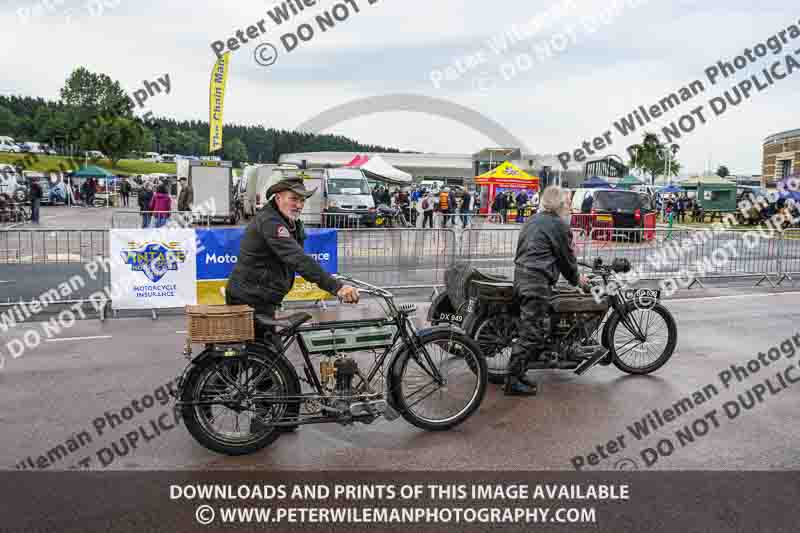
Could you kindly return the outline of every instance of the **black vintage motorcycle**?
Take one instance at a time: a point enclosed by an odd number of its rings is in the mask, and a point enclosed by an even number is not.
[[[528,369],[562,369],[581,374],[597,364],[606,365],[613,363],[618,369],[631,374],[649,374],[664,365],[672,355],[677,343],[677,329],[673,316],[660,302],[660,290],[641,288],[610,291],[598,301],[583,290],[559,284],[554,289],[551,299],[550,333],[547,342],[550,347],[539,359],[528,363]],[[487,361],[490,382],[501,385],[505,380],[512,344],[519,336],[519,307],[513,297],[513,282],[504,276],[488,275],[466,265],[456,265],[446,272],[446,291],[435,298],[429,311],[428,320],[434,325],[448,322],[460,326],[466,334],[477,341]],[[630,263],[625,259],[617,259],[608,267],[598,258],[593,265],[579,263],[580,267],[589,268],[590,285],[624,287],[617,274],[630,271]]]
[[[392,294],[385,290],[348,277],[337,276],[362,292],[383,300],[387,317],[356,320],[308,323],[312,316],[301,312],[276,320],[255,315],[263,325],[276,328],[281,346],[263,340],[244,343],[211,344],[191,359],[178,384],[176,406],[189,432],[202,446],[231,456],[252,453],[272,443],[285,431],[304,424],[333,423],[352,426],[355,422],[369,424],[382,417],[391,420],[401,416],[412,425],[429,430],[447,430],[465,421],[477,410],[485,394],[487,383],[486,363],[476,343],[457,329],[447,325],[418,330],[410,319],[416,309],[415,304],[395,304]],[[289,350],[294,343],[299,349],[300,360],[290,361]],[[303,368],[299,376],[296,368]]]

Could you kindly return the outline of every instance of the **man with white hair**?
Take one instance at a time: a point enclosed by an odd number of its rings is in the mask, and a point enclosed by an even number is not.
[[[541,195],[541,210],[524,224],[520,232],[515,260],[514,297],[520,306],[520,328],[518,341],[513,344],[504,391],[506,395],[533,396],[537,391],[537,384],[525,378],[528,359],[538,359],[546,347],[546,339],[549,334],[551,309],[550,300],[552,289],[561,274],[573,285],[586,285],[588,281],[585,275],[578,275],[577,260],[572,247],[572,236],[569,226],[570,212],[563,189],[557,186],[550,186]]]

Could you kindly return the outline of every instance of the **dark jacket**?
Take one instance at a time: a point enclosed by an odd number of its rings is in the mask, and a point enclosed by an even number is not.
[[[141,211],[149,211],[150,207],[150,203],[153,197],[153,192],[144,189],[139,192],[138,197],[138,204]]]
[[[515,261],[515,267],[529,274],[537,274],[544,275],[552,286],[558,281],[560,272],[572,285],[577,285],[579,280],[576,257],[572,248],[572,237],[570,229],[557,215],[547,212],[542,212],[530,218],[523,226],[519,236]]]
[[[302,221],[292,222],[284,218],[273,201],[260,210],[246,229],[241,244],[238,260],[229,280],[228,289],[238,300],[246,302],[254,307],[263,304],[279,305],[294,285],[295,273],[300,274],[304,279],[316,283],[320,288],[335,295],[343,284],[326,272],[313,258],[306,254],[303,248],[306,235]]]
[[[30,185],[31,195],[31,200],[41,200],[43,196],[43,191],[41,187],[38,182],[34,181]]]
[[[581,213],[586,214],[591,212],[593,205],[593,195],[591,194],[587,194],[582,203],[581,208]]]
[[[507,204],[506,199],[504,194],[498,194],[494,200],[493,206],[493,210],[497,211],[501,211],[507,209]]]
[[[178,211],[190,211],[193,203],[193,189],[191,185],[187,185],[181,188],[178,200]]]

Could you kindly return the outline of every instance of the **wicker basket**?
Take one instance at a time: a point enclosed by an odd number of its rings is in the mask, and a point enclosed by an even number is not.
[[[188,321],[188,342],[193,343],[225,343],[242,342],[254,339],[254,324],[253,319],[254,309],[245,305],[196,305],[194,306],[186,306],[186,313]]]

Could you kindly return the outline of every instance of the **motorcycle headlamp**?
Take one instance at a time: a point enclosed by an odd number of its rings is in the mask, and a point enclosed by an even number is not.
[[[631,265],[629,260],[625,258],[615,258],[612,263],[611,269],[617,273],[628,273],[631,269]]]

